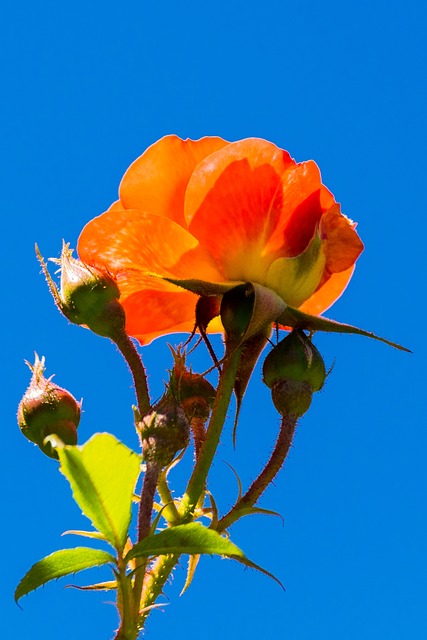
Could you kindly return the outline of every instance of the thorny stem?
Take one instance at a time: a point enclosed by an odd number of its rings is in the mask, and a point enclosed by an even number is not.
[[[144,477],[140,501],[138,517],[138,542],[149,535],[151,526],[151,517],[159,473],[159,467],[157,463],[149,460],[146,464],[146,470]]]
[[[283,416],[278,437],[273,451],[265,467],[246,492],[237,502],[228,513],[220,519],[216,528],[218,532],[222,532],[240,517],[242,510],[254,506],[268,486],[272,482],[283,465],[292,443],[297,421],[293,416]]]
[[[122,354],[128,365],[132,375],[134,383],[138,409],[141,419],[150,411],[150,403],[146,372],[140,356],[133,342],[125,332],[121,332],[116,335],[113,340]]]
[[[233,390],[237,374],[242,348],[233,350],[225,356],[215,400],[205,439],[198,454],[195,466],[180,507],[177,513],[180,521],[190,520],[199,501],[202,497],[205,489],[207,477],[210,468],[219,442]],[[151,607],[161,593],[165,583],[179,560],[179,555],[164,555],[157,558],[145,574],[141,600],[141,612],[139,628],[142,629],[148,616]],[[161,499],[169,501],[170,492],[167,487],[167,491]]]
[[[166,582],[179,560],[179,555],[162,555],[157,558],[147,573],[145,577],[141,601],[141,609],[142,613],[139,622],[139,629],[142,629],[151,609],[144,610],[153,605],[158,597],[161,593]]]
[[[181,503],[179,511],[184,520],[191,517],[198,502],[204,491],[208,474],[219,442],[237,375],[242,348],[239,347],[226,354],[224,360],[214,404],[205,439]]]
[[[150,534],[151,526],[151,519],[154,500],[160,470],[158,464],[152,461],[148,461],[146,465],[146,470],[144,477],[140,500],[138,516],[138,541],[140,541]],[[138,558],[136,562],[135,580],[133,589],[135,604],[137,608],[136,615],[139,615],[140,602],[142,589],[147,562],[147,558]]]
[[[121,332],[114,336],[114,341],[129,366],[134,382],[139,418],[141,419],[150,411],[150,402],[146,372],[140,356],[133,342],[125,332]],[[152,512],[159,471],[158,464],[148,461],[141,492],[138,516],[138,542],[150,534]],[[137,558],[136,563],[136,568],[133,592],[135,606],[134,619],[138,621],[139,615],[141,594],[147,562],[146,558]]]
[[[195,457],[197,461],[200,455],[201,449],[206,438],[205,425],[206,420],[202,417],[198,416],[193,416],[190,421],[190,428],[193,435],[195,451]]]

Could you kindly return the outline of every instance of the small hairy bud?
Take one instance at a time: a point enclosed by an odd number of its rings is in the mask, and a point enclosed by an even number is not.
[[[50,457],[58,459],[57,455],[50,444],[44,442],[47,436],[55,434],[66,444],[71,445],[77,444],[77,428],[80,420],[81,404],[67,391],[44,377],[44,358],[40,359],[36,353],[34,366],[29,365],[33,373],[29,386],[18,406],[18,424],[24,436],[29,440],[37,444],[43,452]]]
[[[308,409],[311,403],[313,393],[320,390],[323,386],[326,376],[325,366],[321,355],[311,341],[302,330],[295,329],[271,350],[265,361],[263,367],[263,379],[266,385],[271,389],[273,402],[279,413],[297,418],[301,417]]]
[[[188,446],[190,429],[188,421],[183,410],[170,394],[167,392],[156,406],[153,411],[145,416],[139,425],[141,435],[143,450],[143,457],[146,462],[155,462],[162,468],[168,466],[173,460],[178,451],[182,450]]]
[[[216,392],[211,383],[202,375],[194,372],[186,366],[185,359],[185,354],[181,353],[179,349],[176,351],[172,349],[172,353],[174,358],[174,365],[172,369],[168,386],[168,390],[169,394],[175,397],[184,411],[188,420],[190,420],[194,417],[207,419],[214,401]]]

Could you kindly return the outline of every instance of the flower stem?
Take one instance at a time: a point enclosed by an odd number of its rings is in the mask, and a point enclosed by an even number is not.
[[[224,362],[220,376],[218,387],[211,416],[205,438],[180,506],[179,511],[183,519],[190,519],[205,489],[207,477],[220,439],[236,379],[242,348],[238,347],[225,354]]]
[[[296,418],[292,416],[283,416],[278,437],[273,451],[265,467],[246,492],[237,502],[228,513],[220,519],[216,528],[218,532],[224,531],[244,514],[246,509],[253,506],[261,496],[268,486],[274,479],[282,466],[290,449],[295,431],[296,425]]]
[[[154,500],[160,470],[158,464],[149,460],[146,466],[140,500],[138,516],[138,542],[145,538],[150,534],[151,526],[151,519]],[[141,595],[147,562],[147,558],[137,558],[136,563],[135,579],[133,590],[135,604],[137,608],[136,614],[137,618],[139,615]]]
[[[128,365],[132,375],[134,383],[138,409],[141,418],[147,414],[150,408],[150,403],[146,372],[140,356],[133,342],[125,332],[121,332],[114,336],[113,340],[126,361]]]
[[[121,623],[114,640],[137,640],[138,630],[137,624],[138,619],[135,615],[135,611],[131,580],[126,574],[126,568],[122,558],[119,558],[117,578],[117,603],[121,618]]]
[[[179,555],[162,555],[157,558],[150,569],[147,573],[144,583],[141,602],[141,614],[138,627],[142,629],[148,616],[152,606],[161,593],[166,582],[179,560]]]

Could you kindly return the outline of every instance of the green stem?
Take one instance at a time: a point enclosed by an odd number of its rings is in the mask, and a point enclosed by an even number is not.
[[[241,346],[228,353],[226,352],[214,404],[205,439],[181,503],[179,511],[183,519],[190,519],[205,489],[207,477],[220,440],[221,435],[235,383],[242,349]]]
[[[134,603],[131,580],[126,574],[126,567],[122,565],[124,560],[120,559],[119,564],[119,573],[117,574],[118,602],[118,606],[121,616],[121,623],[114,640],[136,640],[138,635],[138,625],[137,627],[138,618],[135,614],[135,610]]]
[[[141,609],[142,613],[139,620],[139,630],[143,628],[150,611],[149,607],[153,605],[158,597],[162,592],[166,582],[179,560],[179,555],[162,555],[156,559],[146,576],[143,589],[141,603]]]
[[[132,375],[134,383],[138,409],[141,418],[145,416],[150,410],[150,403],[146,372],[140,356],[134,344],[127,334],[123,332],[116,335],[113,340],[126,361],[128,365]]]
[[[280,429],[274,449],[265,467],[246,492],[237,502],[228,513],[220,519],[216,528],[219,533],[226,529],[243,515],[248,508],[254,506],[257,501],[269,485],[272,482],[283,465],[291,446],[296,426],[296,418],[292,416],[283,416]]]
[[[157,489],[159,495],[161,499],[164,506],[162,513],[167,521],[171,525],[176,525],[180,523],[180,517],[167,482],[166,471],[162,470],[159,474]]]

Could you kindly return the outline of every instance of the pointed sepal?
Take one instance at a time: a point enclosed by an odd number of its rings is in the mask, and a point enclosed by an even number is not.
[[[345,324],[319,316],[314,316],[300,311],[291,307],[287,306],[276,320],[280,325],[288,327],[304,329],[311,331],[317,331],[354,334],[363,336],[380,341],[388,345],[400,350],[411,353],[409,349],[397,343],[390,341],[375,334],[356,327],[351,325]]]

